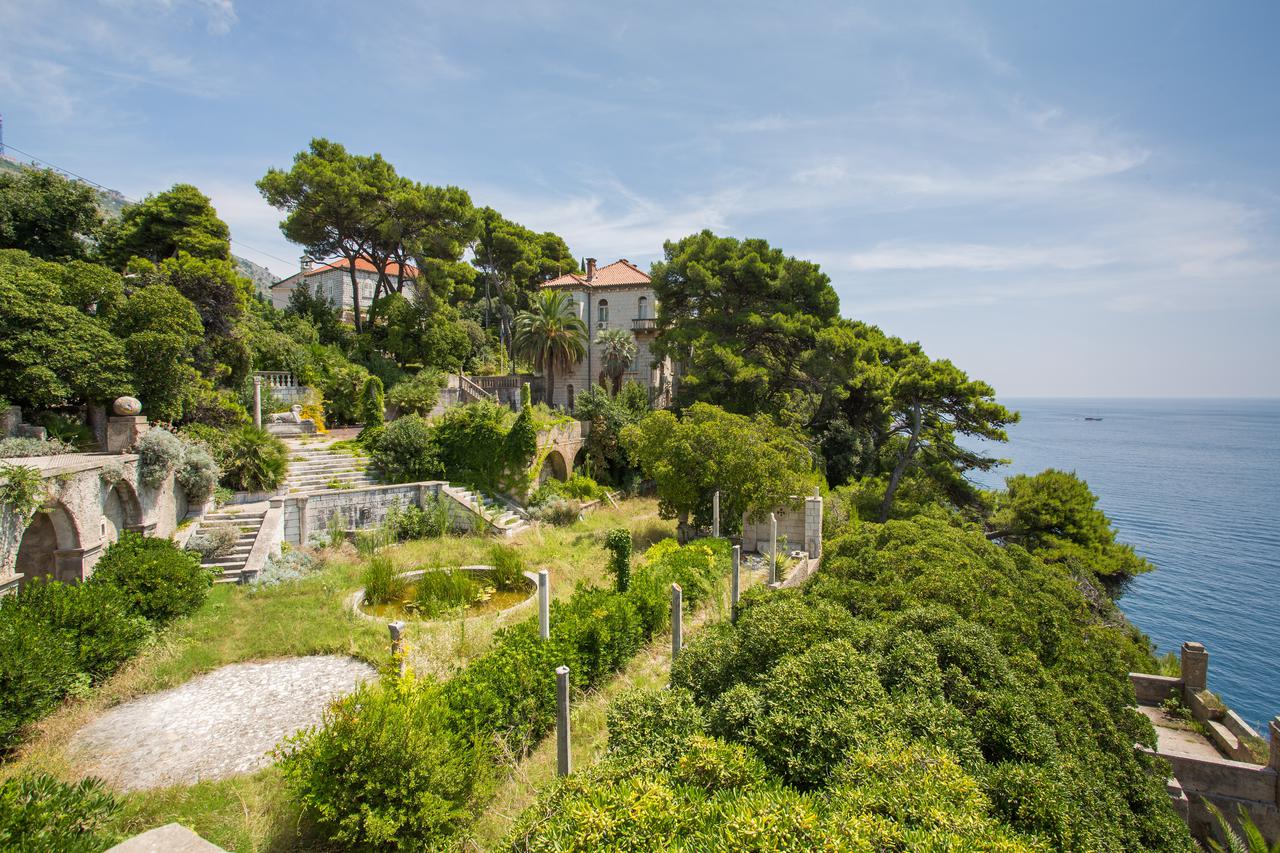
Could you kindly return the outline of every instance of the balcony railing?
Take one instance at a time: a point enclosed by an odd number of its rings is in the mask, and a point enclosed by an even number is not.
[[[636,318],[632,320],[632,330],[636,332],[649,332],[656,331],[656,318]]]

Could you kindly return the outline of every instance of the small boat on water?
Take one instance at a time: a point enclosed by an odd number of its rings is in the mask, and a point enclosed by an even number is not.
[[[1087,416],[1083,419],[1086,421],[1101,421],[1104,419],[1101,417]]]

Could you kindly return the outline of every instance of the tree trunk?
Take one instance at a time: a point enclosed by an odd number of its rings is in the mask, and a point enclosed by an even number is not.
[[[912,420],[911,435],[906,449],[900,453],[894,469],[883,500],[878,519],[880,523],[885,523],[888,519],[896,492],[907,469],[910,465],[918,448],[919,440],[922,424],[922,415],[919,403],[914,403],[912,409]]]
[[[545,370],[545,379],[547,384],[546,393],[546,401],[549,408],[554,408],[554,369],[549,363]]]
[[[354,326],[357,333],[363,332],[363,326],[361,314],[361,306],[359,286],[356,267],[356,258],[349,255],[349,273],[352,290]]]

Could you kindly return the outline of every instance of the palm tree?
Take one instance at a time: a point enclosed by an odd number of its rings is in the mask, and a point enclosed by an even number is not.
[[[610,379],[612,384],[612,395],[616,397],[620,393],[623,376],[630,367],[636,356],[637,346],[634,336],[623,329],[608,329],[599,331],[594,342],[601,347],[602,363],[602,374]]]
[[[520,312],[515,319],[514,349],[517,356],[528,359],[546,377],[548,405],[553,405],[555,372],[570,369],[584,357],[588,330],[577,315],[572,298],[567,293],[553,290],[542,290],[534,299],[530,310]]]

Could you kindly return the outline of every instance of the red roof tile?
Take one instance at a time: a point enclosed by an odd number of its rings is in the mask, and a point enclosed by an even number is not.
[[[563,275],[542,284],[541,287],[588,287],[595,288],[615,286],[629,286],[649,284],[651,277],[637,266],[625,259],[621,259],[613,263],[597,268],[592,281],[588,284],[585,275],[572,273]]]

